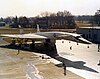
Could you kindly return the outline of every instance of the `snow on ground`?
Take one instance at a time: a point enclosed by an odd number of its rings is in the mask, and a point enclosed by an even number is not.
[[[69,60],[73,63],[71,64],[78,65],[76,66],[69,66],[68,65],[67,70],[72,71],[72,72],[77,74],[78,75],[83,77],[87,79],[100,79],[100,66],[96,65],[99,63],[100,57],[100,52],[98,52],[98,46],[95,44],[93,44],[89,45],[89,48],[88,47],[88,45],[84,44],[80,44],[79,42],[78,46],[76,42],[69,41],[71,42],[64,40],[57,40],[56,43],[56,45],[58,53],[60,56]],[[29,62],[26,66],[27,79],[29,76],[31,79],[34,78],[38,79],[43,78],[38,74],[38,70],[34,67],[34,65],[30,63]],[[50,60],[56,64],[61,63],[61,62],[56,61],[58,60],[51,59]],[[78,62],[77,64],[78,61],[83,62],[84,62],[81,66]],[[13,60],[13,59],[7,56],[7,59],[12,60]],[[0,50],[1,52],[3,51],[1,50]],[[1,63],[3,62],[1,61],[0,61]],[[30,72],[28,71],[32,71],[32,72]],[[33,71],[37,71],[35,72],[33,72]],[[31,74],[34,73],[34,75]],[[14,60],[16,60],[15,58]],[[62,42],[63,41],[65,42]],[[1,54],[2,56],[2,53]],[[80,66],[82,67],[79,67]]]
[[[83,77],[87,79],[100,79],[100,66],[96,65],[99,63],[100,57],[100,52],[98,52],[98,46],[95,44],[88,45],[84,44],[82,44],[78,43],[78,46],[76,42],[69,41],[71,42],[64,40],[57,40],[56,44],[57,48],[57,50],[60,56],[69,60],[74,61],[72,62],[79,61],[84,62],[83,66],[78,68],[76,68],[76,66],[67,67],[67,70],[71,71],[77,74],[78,75]],[[78,65],[77,63],[74,65]],[[62,42],[63,41],[65,42]]]
[[[38,70],[32,63],[31,61],[30,63],[29,63],[25,66],[26,74],[27,79],[43,79],[43,77],[39,75],[39,71]]]

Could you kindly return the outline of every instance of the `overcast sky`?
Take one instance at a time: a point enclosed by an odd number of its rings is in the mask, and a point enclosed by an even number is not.
[[[42,12],[48,11],[49,12],[53,12],[62,11],[66,10],[69,11],[74,15],[90,14],[91,16],[91,14],[94,15],[97,10],[100,9],[100,0],[0,0],[0,17],[15,16],[27,16],[29,17],[38,15]]]

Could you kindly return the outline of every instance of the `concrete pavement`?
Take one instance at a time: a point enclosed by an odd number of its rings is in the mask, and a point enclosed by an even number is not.
[[[56,42],[58,52],[61,58],[57,58],[59,59],[58,60],[60,59],[60,61],[62,57],[64,59],[68,62],[66,62],[67,68],[67,70],[71,71],[78,75],[84,77],[82,78],[91,79],[100,79],[100,66],[98,66],[98,65],[100,58],[100,52],[98,52],[98,46],[96,44],[92,44],[88,46],[89,45],[84,44],[80,44],[79,42],[78,46],[76,42],[72,42],[72,41],[70,42],[65,40],[59,41],[58,39],[57,44]],[[64,43],[61,42],[64,41]],[[70,48],[71,46],[71,50]]]

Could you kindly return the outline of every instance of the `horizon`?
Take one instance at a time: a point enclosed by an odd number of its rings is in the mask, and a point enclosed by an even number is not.
[[[21,16],[34,17],[41,14],[43,12],[57,13],[59,11],[63,11],[65,10],[71,12],[72,15],[94,15],[97,10],[100,9],[100,4],[99,6],[100,0],[33,0],[35,1],[31,0],[0,0],[0,17],[3,17],[16,16],[20,17]]]

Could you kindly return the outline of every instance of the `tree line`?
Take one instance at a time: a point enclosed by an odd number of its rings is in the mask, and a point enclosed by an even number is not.
[[[2,18],[1,16],[0,21],[1,26],[7,24],[10,26],[8,27],[13,27],[18,28],[19,26],[19,25],[24,28],[29,28],[27,27],[36,28],[36,25],[39,24],[40,28],[58,29],[62,28],[60,29],[71,28],[76,28],[77,26],[75,22],[75,21],[79,21],[84,22],[82,21],[87,21],[93,25],[100,26],[100,10],[97,10],[94,15],[85,15],[73,16],[69,11],[63,10],[65,11],[59,11],[56,13],[44,12],[37,16],[33,17],[29,17],[23,16],[19,17],[15,16],[17,17],[12,17]]]
[[[20,26],[25,28],[29,27],[36,28],[36,25],[39,24],[40,28],[58,28],[56,29],[65,28],[75,28],[76,26],[75,22],[74,17],[70,12],[65,10],[66,11],[59,11],[56,13],[44,12],[39,15],[35,17],[25,17],[27,16],[16,17],[18,16],[14,17],[0,18],[0,22],[5,22],[5,23],[10,25],[10,27],[16,27],[17,28],[20,24]]]
[[[100,26],[100,9],[96,11],[94,15],[80,15],[82,16],[78,15],[80,16],[75,16],[75,20],[82,22],[84,21],[88,21],[91,25]]]

